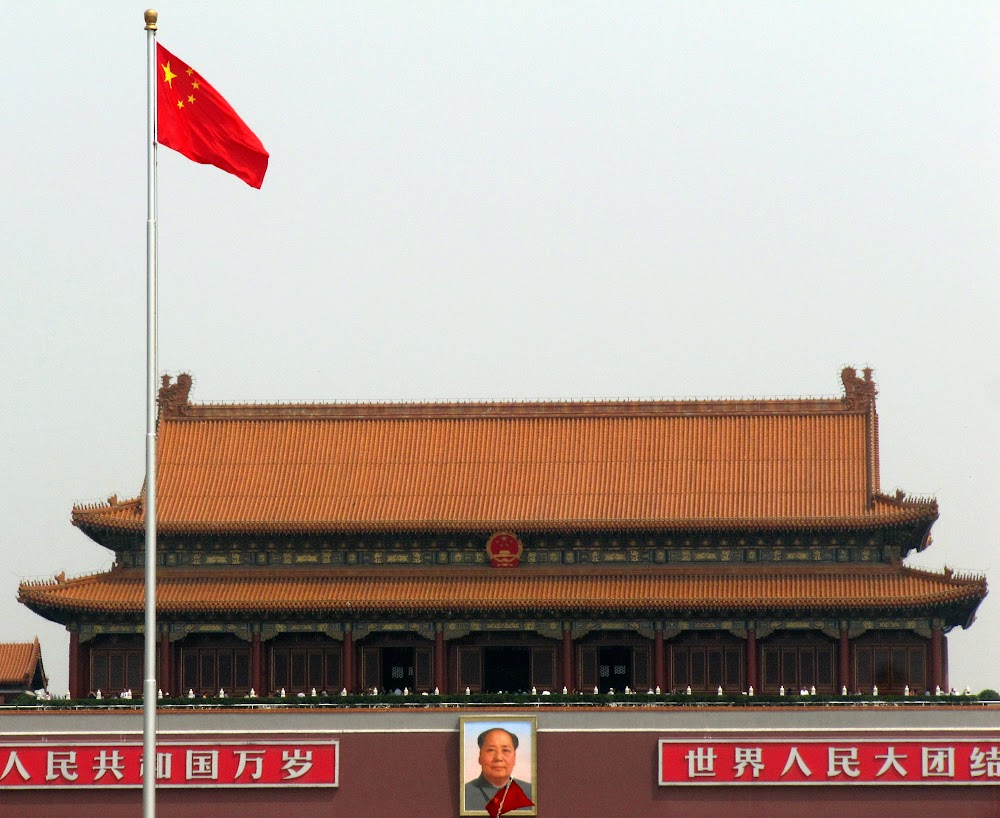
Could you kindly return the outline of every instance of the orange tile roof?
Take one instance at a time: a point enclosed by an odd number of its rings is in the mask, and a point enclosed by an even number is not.
[[[375,615],[476,615],[480,613],[510,612],[531,616],[601,610],[602,615],[667,614],[688,612],[839,611],[880,610],[911,612],[958,604],[967,620],[986,593],[986,579],[887,565],[809,567],[805,566],[712,566],[686,568],[491,569],[482,568],[439,571],[424,569],[345,569],[323,570],[257,568],[225,569],[160,569],[156,586],[159,616],[277,616],[295,612],[334,617]],[[115,569],[109,572],[68,580],[20,585],[19,601],[47,616],[119,613],[139,616],[144,608],[143,574],[140,569]]]
[[[191,378],[163,387],[158,440],[158,528],[163,533],[211,533],[490,530],[506,528],[524,531],[723,528],[860,527],[915,522],[930,524],[938,515],[935,501],[894,499],[879,495],[877,420],[870,370],[861,380],[851,368],[844,373],[845,396],[839,399],[446,404],[196,405],[186,401]],[[142,531],[143,511],[141,499],[74,508],[73,522],[92,535],[105,530]]]
[[[29,643],[0,643],[0,688],[15,689],[33,689],[33,683],[41,662],[41,649],[37,636],[34,641]],[[44,681],[41,687],[46,686]]]

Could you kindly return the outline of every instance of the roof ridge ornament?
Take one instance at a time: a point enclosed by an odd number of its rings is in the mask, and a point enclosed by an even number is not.
[[[175,383],[171,383],[171,376],[166,374],[162,376],[158,399],[158,405],[161,416],[177,416],[183,413],[183,408],[187,406],[189,394],[193,383],[192,378],[189,373],[182,373],[178,375]]]
[[[859,377],[855,367],[844,367],[841,372],[841,377],[845,391],[844,400],[850,410],[860,410],[874,407],[877,390],[874,380],[872,378],[873,370],[870,366],[863,369],[863,378]]]

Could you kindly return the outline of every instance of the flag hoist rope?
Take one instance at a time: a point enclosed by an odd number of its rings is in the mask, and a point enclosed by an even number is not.
[[[157,97],[156,34],[158,13],[150,9],[144,12],[145,29],[147,36],[147,217],[146,240],[147,294],[147,326],[146,343],[147,351],[145,464],[145,597],[143,712],[143,777],[142,790],[143,818],[154,818],[156,805],[156,710],[157,704],[156,665],[156,514],[157,334],[157,253],[156,210],[157,137],[156,102]]]

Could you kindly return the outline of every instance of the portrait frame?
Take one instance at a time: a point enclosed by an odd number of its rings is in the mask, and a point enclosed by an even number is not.
[[[505,715],[490,715],[488,716],[461,717],[459,727],[459,816],[483,816],[488,815],[484,804],[481,808],[477,802],[469,803],[480,797],[474,784],[482,772],[478,739],[484,732],[496,729],[504,730],[517,736],[516,761],[511,774],[515,780],[531,785],[527,794],[536,806],[516,810],[506,814],[513,816],[536,816],[538,800],[537,759],[537,724],[535,716]]]

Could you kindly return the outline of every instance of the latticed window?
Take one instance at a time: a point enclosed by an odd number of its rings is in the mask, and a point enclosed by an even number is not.
[[[456,652],[457,656],[458,684],[459,689],[469,688],[473,692],[479,692],[482,687],[482,653],[480,647],[460,646]]]
[[[91,686],[94,691],[101,690],[106,694],[115,694],[131,688],[136,693],[142,690],[142,671],[143,649],[110,649],[94,649],[91,654]]]
[[[650,685],[650,650],[644,645],[629,646],[625,645],[582,645],[579,649],[579,687],[587,692],[596,686],[604,692],[613,689],[621,692],[626,687],[641,689]]]
[[[415,667],[415,685],[418,690],[430,690],[433,684],[432,671],[432,656],[430,650],[425,650],[419,649],[415,651],[414,659]]]
[[[681,690],[691,687],[693,692],[715,692],[720,686],[729,691],[739,691],[742,687],[743,652],[739,648],[712,645],[700,646],[672,646],[670,653],[672,672],[672,684],[674,689]]]
[[[141,637],[135,635],[115,634],[97,636],[89,645],[89,670],[90,674],[89,687],[91,692],[101,690],[104,695],[115,695],[129,689],[138,695],[142,691],[144,649]]]
[[[342,686],[342,650],[339,644],[311,647],[291,647],[277,646],[271,652],[272,682],[273,691],[285,688],[288,693],[309,692],[315,687],[317,691],[338,692]]]
[[[789,692],[797,692],[802,689],[811,690],[814,686],[818,692],[829,693],[835,691],[835,647],[830,644],[809,645],[793,644],[765,645],[762,649],[762,691],[770,693],[778,692],[782,686]]]
[[[249,691],[251,683],[249,646],[214,646],[182,647],[180,659],[181,675],[181,684],[183,691],[192,690],[196,693],[208,696],[217,695],[220,688],[232,695],[246,695]]]
[[[926,647],[922,645],[856,645],[854,651],[855,683],[857,691],[866,692],[877,686],[881,692],[901,693],[907,686],[914,692],[924,692],[927,684],[926,667]]]
[[[378,689],[384,691],[404,690],[429,692],[433,685],[431,648],[422,645],[415,647],[400,645],[367,645],[359,647],[362,687],[366,690]]]
[[[531,657],[532,665],[531,669],[532,685],[540,690],[551,689],[555,686],[555,675],[556,651],[552,648],[532,648]]]

